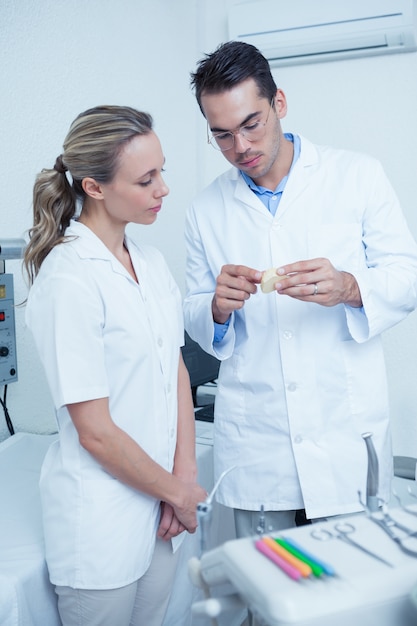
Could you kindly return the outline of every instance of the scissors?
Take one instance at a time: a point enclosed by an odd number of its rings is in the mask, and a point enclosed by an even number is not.
[[[334,526],[334,531],[322,529],[314,530],[311,532],[311,536],[316,539],[321,541],[325,541],[336,538],[360,550],[366,554],[385,564],[390,567],[394,567],[392,564],[373,552],[369,550],[351,538],[349,535],[355,531],[355,527],[349,523],[336,523]]]
[[[396,542],[402,551],[410,556],[417,557],[417,551],[408,547],[405,543],[408,539],[417,537],[417,531],[412,530],[395,520],[389,513],[386,505],[383,505],[379,514],[370,514],[369,518],[383,529],[394,542]],[[405,534],[401,536],[398,530]]]
[[[417,557],[417,551],[406,546],[405,542],[410,538],[417,538],[417,532],[396,521],[389,513],[387,505],[382,500],[380,506],[377,512],[370,511],[368,507],[364,505],[361,499],[361,493],[358,492],[360,502],[366,511],[368,518],[382,528],[387,534],[400,548],[403,552],[413,557]],[[414,512],[401,505],[402,509],[409,513],[415,514]],[[397,494],[393,494],[401,504],[400,500]],[[399,531],[403,532],[403,536],[397,532]],[[409,490],[410,495],[416,496]]]

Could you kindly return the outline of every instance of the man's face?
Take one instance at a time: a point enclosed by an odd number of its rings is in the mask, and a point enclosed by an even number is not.
[[[282,133],[280,119],[286,114],[286,103],[284,95],[279,89],[272,103],[259,96],[257,86],[253,79],[248,79],[230,90],[219,93],[202,95],[201,102],[211,134],[218,137],[218,143],[221,148],[225,145],[231,145],[230,149],[223,150],[223,155],[230,163],[246,173],[258,184],[262,184],[269,179],[268,174],[272,175],[278,157]],[[224,135],[232,130],[232,135]],[[264,136],[256,138],[259,134]]]

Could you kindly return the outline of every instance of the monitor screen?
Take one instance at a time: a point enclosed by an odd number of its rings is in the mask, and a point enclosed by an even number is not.
[[[198,386],[214,381],[218,376],[220,361],[211,355],[207,354],[202,348],[185,333],[185,344],[182,348],[182,353],[185,364],[189,373],[191,386],[192,387],[194,402],[196,397],[196,391]]]

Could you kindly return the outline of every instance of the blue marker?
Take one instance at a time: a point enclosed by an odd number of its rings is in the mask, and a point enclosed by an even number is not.
[[[326,563],[317,559],[317,557],[310,554],[302,547],[289,537],[282,537],[288,544],[305,556],[305,557],[314,562],[321,567],[326,574],[330,576],[335,576],[336,573],[333,567]]]

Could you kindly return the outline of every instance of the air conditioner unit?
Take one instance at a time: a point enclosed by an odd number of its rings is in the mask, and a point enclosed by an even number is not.
[[[229,39],[243,41],[254,45],[263,53],[272,65],[291,65],[389,53],[417,51],[417,31],[416,26],[417,0],[260,0],[249,0],[229,7]]]

